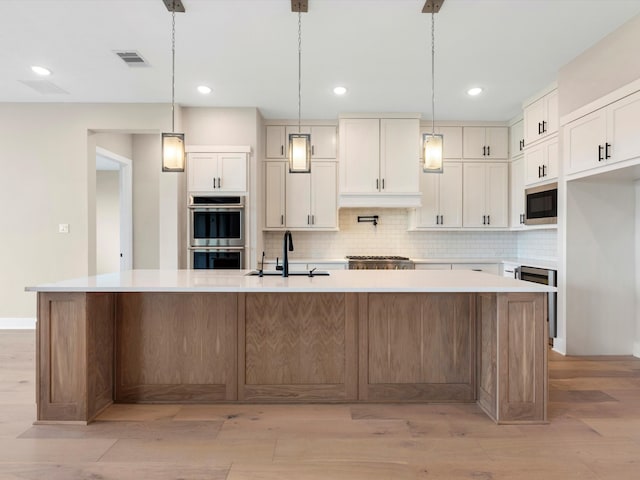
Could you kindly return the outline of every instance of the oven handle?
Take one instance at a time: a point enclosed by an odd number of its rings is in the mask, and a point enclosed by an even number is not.
[[[231,246],[227,247],[223,246],[218,247],[212,246],[200,246],[202,247],[194,246],[190,246],[189,245],[188,250],[209,251],[240,251],[245,250],[245,246],[234,247],[236,246]]]

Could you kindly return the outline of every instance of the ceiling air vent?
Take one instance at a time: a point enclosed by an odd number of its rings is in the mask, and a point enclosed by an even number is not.
[[[140,67],[145,66],[143,67],[150,66],[143,57],[136,51],[129,50],[127,51],[115,51],[116,55],[122,59],[124,63],[131,67]]]

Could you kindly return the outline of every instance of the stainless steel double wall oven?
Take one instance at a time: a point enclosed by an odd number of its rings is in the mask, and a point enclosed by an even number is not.
[[[189,246],[190,266],[194,269],[244,269],[245,233],[244,196],[221,196],[189,195]]]

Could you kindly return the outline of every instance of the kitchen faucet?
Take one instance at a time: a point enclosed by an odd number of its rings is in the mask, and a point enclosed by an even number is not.
[[[288,277],[289,275],[288,251],[294,251],[294,249],[291,232],[288,230],[284,233],[283,244],[283,254],[282,277]]]

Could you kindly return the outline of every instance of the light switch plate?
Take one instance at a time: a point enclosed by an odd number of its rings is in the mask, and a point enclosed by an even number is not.
[[[58,232],[61,233],[69,233],[69,224],[59,224],[59,227]]]

